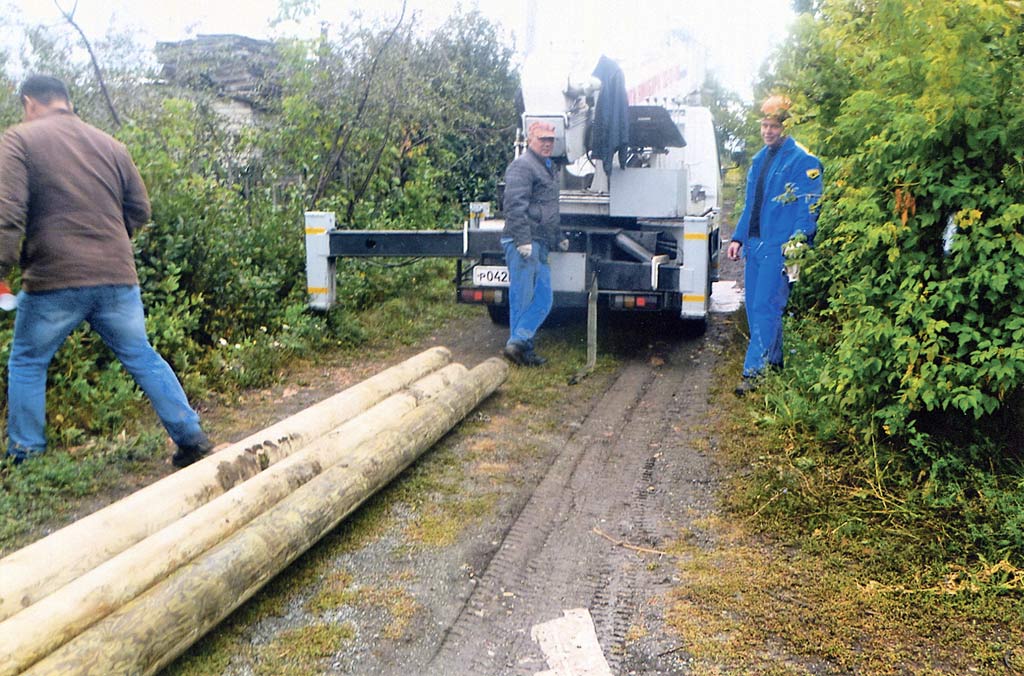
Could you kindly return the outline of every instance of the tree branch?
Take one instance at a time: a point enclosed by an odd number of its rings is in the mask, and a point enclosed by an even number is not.
[[[345,222],[351,227],[354,215],[354,211],[358,202],[366,192],[373,177],[376,173],[388,144],[390,142],[391,128],[394,118],[397,105],[397,96],[392,102],[389,108],[388,120],[385,129],[384,137],[380,147],[377,152],[371,167],[368,171],[363,182],[359,188],[353,195],[348,204]]]
[[[403,0],[401,12],[398,20],[373,58],[360,101],[355,114],[351,120],[341,122],[336,130],[329,159],[320,173],[316,188],[309,202],[309,207],[313,208],[318,200],[323,197],[329,184],[346,153],[353,134],[354,123],[360,120],[366,107],[376,71],[381,57],[403,23],[407,5],[407,0]]]
[[[84,32],[74,20],[74,14],[77,9],[77,0],[69,12],[63,8],[58,0],[54,0],[55,5],[68,23],[78,32],[88,52],[98,83],[115,126],[120,127],[122,123],[118,114],[112,102],[96,56],[87,37]]]

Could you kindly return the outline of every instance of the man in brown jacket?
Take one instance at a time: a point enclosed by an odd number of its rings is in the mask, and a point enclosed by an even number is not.
[[[8,402],[8,453],[16,464],[45,450],[45,393],[48,364],[71,332],[85,320],[98,333],[146,395],[178,449],[171,460],[176,467],[185,467],[209,452],[212,447],[170,366],[155,352],[148,340],[130,235],[149,221],[151,213],[146,188],[126,148],[114,138],[82,121],[73,113],[66,88],[60,80],[46,76],[31,76],[20,86],[24,122],[9,129],[0,141],[0,278],[4,278],[15,263],[20,263],[22,282],[9,361]]]

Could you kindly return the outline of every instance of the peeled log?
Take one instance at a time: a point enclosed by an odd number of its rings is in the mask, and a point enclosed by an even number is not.
[[[105,676],[116,674],[151,674],[168,664],[338,524],[360,504],[396,476],[501,384],[509,369],[502,359],[490,359],[471,370],[467,377],[403,417],[397,429],[382,433],[338,464],[314,478],[244,528],[83,633],[23,673],[36,676],[86,674]],[[328,442],[319,439],[314,445]]]
[[[322,442],[303,448],[86,573],[28,608],[0,623],[0,676],[13,676],[28,667],[196,557],[223,540],[326,469],[344,459],[385,430],[401,424],[402,417],[452,384],[467,377],[467,370],[462,364],[449,364],[381,402],[323,436]]]
[[[257,474],[268,466],[416,380],[448,363],[452,355],[445,347],[435,347],[359,383],[299,413],[263,430],[63,528],[9,555],[0,561],[0,621],[31,605],[60,587],[234,486]]]

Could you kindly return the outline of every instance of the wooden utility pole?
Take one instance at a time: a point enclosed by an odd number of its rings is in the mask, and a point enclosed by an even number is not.
[[[340,461],[294,491],[290,495],[226,539],[87,630],[24,672],[27,676],[66,675],[152,674],[165,666],[260,589],[269,580],[339,524],[353,510],[402,471],[499,386],[507,376],[508,364],[496,357],[482,363],[467,374],[402,417],[394,428],[378,434]],[[334,443],[326,436],[314,442],[311,447]]]
[[[0,621],[39,601],[69,582],[233,487],[254,476],[314,439],[361,413],[381,400],[448,363],[452,357],[446,348],[438,347],[426,351],[224,449],[62,529],[0,560]]]

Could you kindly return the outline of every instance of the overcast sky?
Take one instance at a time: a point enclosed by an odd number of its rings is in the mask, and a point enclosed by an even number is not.
[[[540,0],[464,0],[463,6],[476,7],[503,26],[521,48],[529,6],[535,6],[539,23],[547,27],[547,33],[562,36],[568,44],[588,42],[614,58],[651,49],[666,28],[682,28],[697,38],[708,48],[708,65],[725,85],[747,99],[758,68],[773,46],[783,39],[793,17],[789,0],[575,0],[545,3]],[[78,0],[74,18],[93,40],[104,34],[110,27],[134,29],[141,44],[184,39],[200,34],[233,33],[263,38],[283,33],[314,35],[321,21],[338,24],[356,9],[369,16],[397,16],[402,4],[401,0],[320,0],[321,8],[305,26],[284,25],[272,30],[269,25],[278,12],[278,0],[246,0],[243,4],[221,0]],[[0,0],[0,6],[8,5],[7,17],[18,16],[29,22],[61,25],[62,18],[53,0]],[[408,0],[409,11],[416,11],[425,28],[437,24],[455,8],[456,0]],[[59,0],[61,7],[75,7],[74,0]]]

